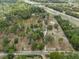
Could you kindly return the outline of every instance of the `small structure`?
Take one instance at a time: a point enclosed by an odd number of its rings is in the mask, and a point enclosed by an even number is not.
[[[50,22],[51,25],[55,25],[55,22],[51,21]]]

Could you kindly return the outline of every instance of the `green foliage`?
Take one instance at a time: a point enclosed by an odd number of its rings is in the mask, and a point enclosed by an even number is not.
[[[8,45],[4,48],[4,52],[11,53],[12,53],[16,51],[16,47],[14,45],[10,46]]]
[[[7,56],[2,59],[13,59],[14,57],[14,55],[12,54],[8,54]]]
[[[79,18],[79,13],[78,15],[79,9],[79,7],[77,5],[76,7],[67,5],[61,4],[57,4],[59,5],[47,5],[48,7],[58,11],[61,12],[63,12],[69,15],[74,17]]]
[[[15,44],[19,43],[18,42],[18,38],[15,38],[14,43]]]
[[[66,14],[70,15],[74,17],[79,18],[79,14],[75,13],[77,12],[71,11],[66,11]]]
[[[22,21],[22,20],[26,20],[32,16],[32,14],[39,14],[40,13],[46,12],[41,8],[30,5],[23,2],[20,3],[11,4],[5,7],[4,7],[3,6],[1,7],[2,9],[1,9],[3,12],[2,12],[2,16],[1,17],[2,20],[0,20],[0,32],[4,32],[4,31],[8,33],[11,32],[11,33],[16,33],[18,29],[17,20],[19,21],[21,20]],[[9,27],[12,27],[9,29]],[[3,20],[3,18],[5,19]],[[11,30],[10,30],[11,29]]]
[[[9,41],[7,36],[4,36],[3,39],[3,47],[7,46],[10,41]]]
[[[15,19],[22,19],[20,20],[24,19],[25,20],[31,17],[33,13],[39,13],[46,12],[41,8],[37,7],[24,3],[17,3],[15,4],[10,6],[9,8],[11,9],[9,13],[7,14],[5,14],[7,20],[9,20],[13,21]]]
[[[79,59],[79,55],[78,54],[70,53],[57,52],[52,52],[52,54],[51,52],[49,56],[50,58],[51,59]]]
[[[54,28],[58,30],[58,24],[54,24]]]
[[[58,11],[63,12],[63,9],[60,7],[55,7],[54,5],[53,9]]]
[[[54,37],[50,35],[49,35],[45,36],[44,40],[45,38],[45,43],[52,42],[54,39]]]
[[[27,56],[23,55],[22,56],[18,56],[17,59],[27,59]]]
[[[5,19],[1,19],[0,22],[0,31],[2,35],[3,33],[3,37],[4,35],[8,36],[0,39],[3,39],[3,51],[9,53],[15,52],[16,50],[16,44],[18,43],[18,39],[16,39],[18,38],[14,39],[15,37],[16,36],[17,38],[17,36],[21,38],[29,36],[30,40],[33,41],[31,40],[37,41],[35,40],[43,39],[44,35],[42,29],[40,28],[42,27],[38,25],[40,24],[36,25],[32,25],[34,26],[30,28],[32,29],[28,29],[26,33],[27,24],[24,22],[28,22],[26,20],[31,17],[32,17],[33,14],[37,15],[35,14],[39,15],[39,13],[41,13],[46,12],[41,8],[37,7],[27,4],[23,2],[19,3],[20,2],[17,3],[8,5],[7,7],[3,7],[2,5],[3,9],[2,18],[3,18]],[[40,48],[44,45],[39,44],[38,47],[41,51],[42,48]],[[13,39],[15,40],[14,41],[14,42],[10,40]],[[14,36],[12,38],[11,38],[12,34]],[[30,31],[30,35],[29,33]]]
[[[15,19],[16,16],[18,19],[26,19],[30,17],[32,13],[31,12],[31,6],[26,4],[21,3],[23,4],[18,3],[20,4],[16,4],[12,6],[10,6],[10,8],[14,9],[9,12],[11,13],[5,14],[7,20],[11,20]],[[23,7],[18,7],[21,6]]]
[[[32,1],[44,3],[65,3],[69,0],[30,0]]]
[[[47,28],[48,30],[52,30],[53,28],[53,26],[52,25],[48,25]]]
[[[65,34],[68,38],[70,42],[76,50],[79,50],[78,46],[79,48],[79,28],[73,27],[72,26],[69,21],[65,20],[64,20],[59,16],[55,16],[55,17],[60,25],[61,25],[62,29],[63,29]]]
[[[31,10],[32,8],[32,13],[41,13],[46,12],[41,8],[32,6]]]
[[[42,43],[33,43],[32,46],[32,50],[42,50],[44,48],[44,44]]]
[[[19,29],[20,29],[18,25],[16,24],[12,26],[10,30],[11,33],[15,33],[15,35],[18,30]]]
[[[10,46],[9,44],[10,42],[7,36],[4,36],[3,39],[3,49],[4,47],[3,51],[6,52],[11,53],[15,51],[16,51],[16,47],[13,45]]]
[[[31,29],[31,34],[27,37],[34,40],[37,40],[44,37],[44,35],[42,31],[40,30],[34,30],[36,31],[32,30]]]
[[[50,54],[50,59],[63,59],[64,55],[62,53],[56,52],[54,52]]]
[[[78,12],[79,12],[79,7],[73,7],[72,10]]]
[[[0,24],[0,32],[3,32],[9,25],[10,24],[6,21],[2,21],[1,19]]]

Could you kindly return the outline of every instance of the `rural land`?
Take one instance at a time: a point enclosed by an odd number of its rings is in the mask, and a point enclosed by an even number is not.
[[[0,0],[0,59],[79,59],[79,0]]]

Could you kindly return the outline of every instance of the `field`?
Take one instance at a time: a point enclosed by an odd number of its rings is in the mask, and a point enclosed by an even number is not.
[[[35,5],[34,4],[32,5],[28,2],[26,3],[22,1],[21,2],[13,3],[4,3],[0,4],[0,59],[47,59],[45,58],[50,59],[78,59],[79,57],[77,50],[78,52],[79,50],[79,27],[75,24],[76,22],[79,17],[79,6],[72,5],[68,5],[64,3],[58,3],[42,6],[41,4]],[[68,15],[66,16],[72,16],[72,17],[75,22],[75,23],[71,21],[70,20],[69,18],[65,17],[66,14]],[[57,15],[54,13],[54,11],[57,12],[59,11],[60,13],[61,14]],[[75,17],[76,19],[76,21],[74,19]],[[65,15],[61,15],[64,14],[65,14]],[[20,54],[22,55],[17,55]]]
[[[8,52],[21,51],[25,51],[40,50],[45,50],[49,51],[54,50],[65,50],[63,51],[67,50],[65,51],[69,50],[69,51],[73,49],[69,46],[69,42],[65,42],[66,39],[64,34],[62,30],[58,23],[57,23],[52,15],[45,12],[44,10],[37,7],[34,7],[30,5],[23,3],[22,4],[18,3],[19,4],[10,5],[10,7],[8,7],[6,11],[4,8],[4,12],[7,12],[8,9],[8,13],[3,13],[3,17],[5,17],[5,19],[1,20],[0,21],[0,43],[1,41],[0,46],[1,48],[0,49],[1,53],[2,51],[4,52]],[[64,38],[63,36],[64,35]]]

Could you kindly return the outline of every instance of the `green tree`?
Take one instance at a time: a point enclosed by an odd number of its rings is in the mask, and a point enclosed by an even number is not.
[[[54,37],[50,35],[47,35],[47,37],[46,35],[44,39],[46,40],[44,41],[47,45],[48,42],[52,42],[54,39]]]
[[[15,59],[27,59],[27,56],[23,55],[21,56],[19,56]]]
[[[33,43],[32,46],[32,50],[42,50],[44,48],[44,44],[42,43]]]
[[[4,36],[3,39],[3,47],[7,46],[8,45],[10,41],[9,41],[7,36]]]
[[[7,56],[2,59],[14,59],[14,55],[12,54],[8,54]]]
[[[54,28],[58,30],[58,24],[54,24]]]
[[[52,30],[53,28],[53,26],[52,25],[48,25],[47,28],[48,30]]]
[[[64,54],[62,53],[56,52],[52,52],[54,53],[50,53],[50,59],[63,59],[64,58]]]
[[[15,38],[14,41],[15,44],[19,43],[18,42],[18,38]]]

